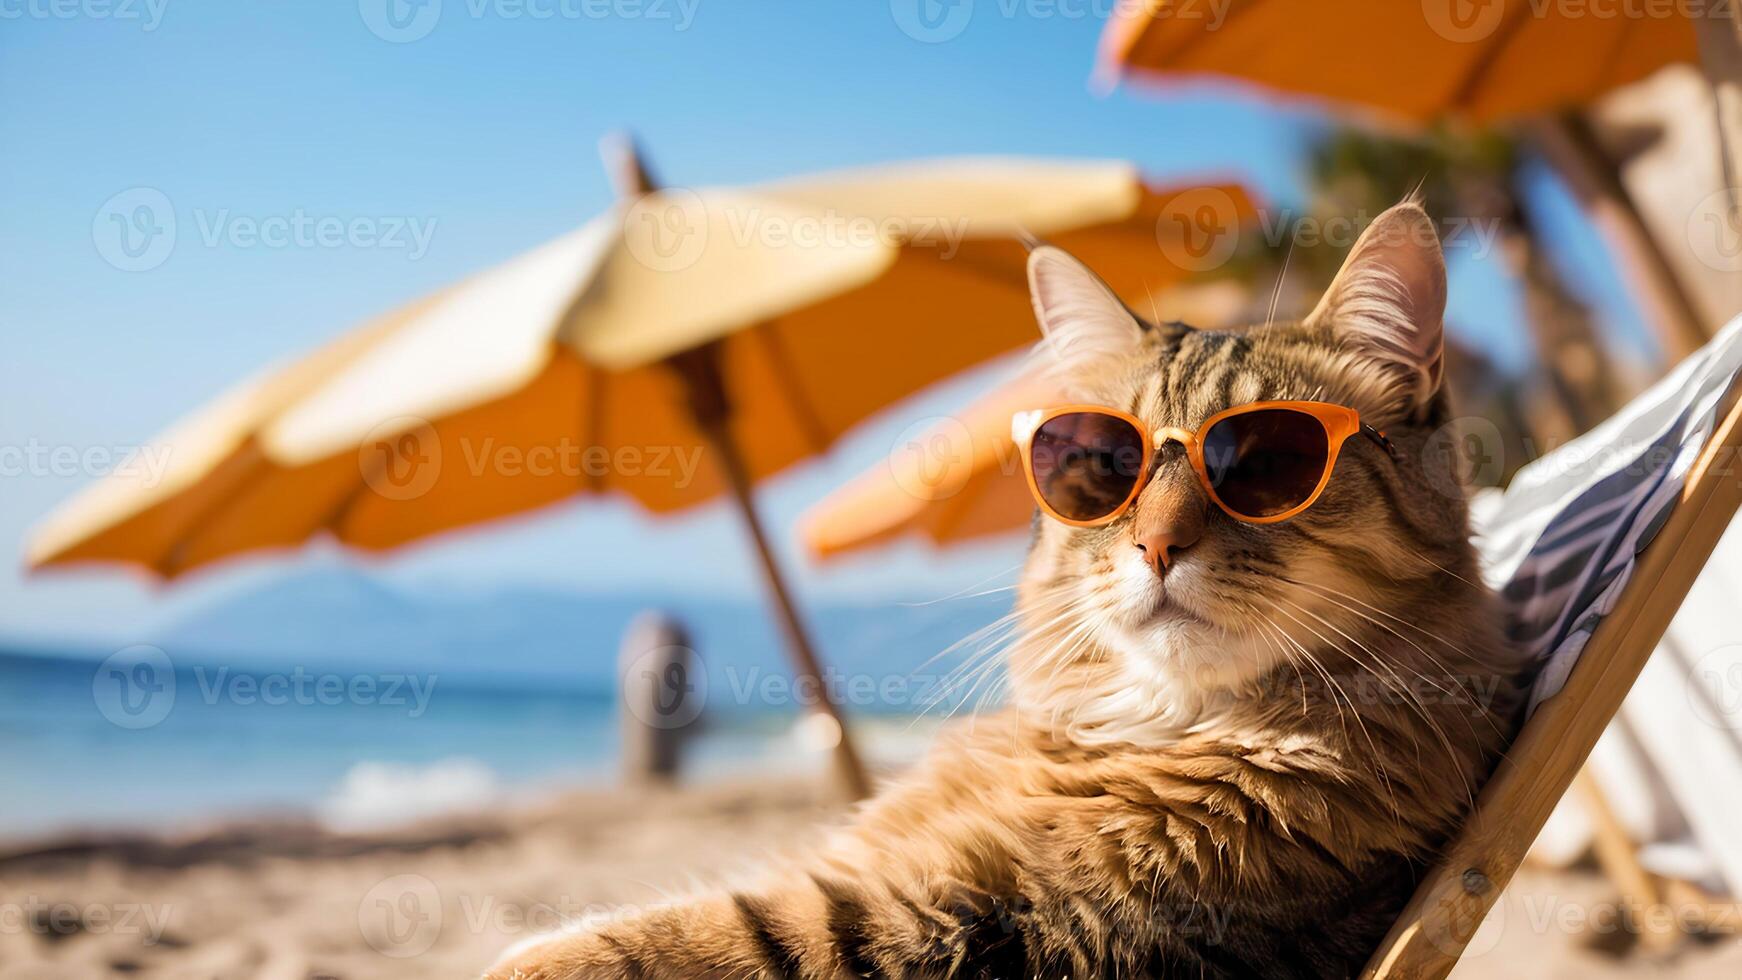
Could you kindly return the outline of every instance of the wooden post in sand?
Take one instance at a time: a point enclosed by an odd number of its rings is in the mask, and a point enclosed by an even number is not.
[[[623,779],[635,785],[673,781],[679,771],[682,746],[699,718],[705,699],[705,682],[686,630],[674,619],[658,611],[640,615],[625,632],[619,656],[619,689],[622,700],[621,725]]]

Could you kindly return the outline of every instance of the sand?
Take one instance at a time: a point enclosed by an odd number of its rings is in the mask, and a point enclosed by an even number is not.
[[[0,980],[110,976],[284,980],[475,976],[505,945],[567,919],[671,898],[713,876],[734,873],[774,853],[801,848],[842,816],[819,785],[794,779],[726,782],[699,789],[571,794],[508,812],[436,821],[371,835],[337,835],[295,822],[236,824],[169,837],[88,837],[0,850]],[[1742,940],[1689,941],[1667,959],[1615,953],[1628,936],[1604,925],[1612,891],[1596,874],[1525,870],[1507,892],[1502,913],[1477,937],[1477,950],[1454,975],[1463,978],[1742,977]]]

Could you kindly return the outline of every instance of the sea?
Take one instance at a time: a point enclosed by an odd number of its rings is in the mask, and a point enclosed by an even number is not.
[[[683,677],[680,714],[652,720],[681,730],[684,778],[708,779],[766,771],[795,772],[826,767],[826,738],[802,723],[810,693],[794,688],[783,644],[767,608],[756,603],[663,596],[530,593],[435,596],[395,592],[372,580],[321,573],[245,594],[126,645],[85,648],[30,642],[0,642],[0,839],[16,843],[87,833],[194,830],[229,820],[311,818],[338,830],[365,831],[412,819],[581,787],[610,785],[619,778],[624,708],[619,674],[644,662],[620,656],[625,634],[643,616],[678,624],[696,667]],[[855,741],[874,763],[898,764],[919,754],[942,720],[998,704],[997,670],[986,631],[1010,609],[1008,592],[924,602],[813,606],[803,611],[820,652],[829,689],[844,706]]]

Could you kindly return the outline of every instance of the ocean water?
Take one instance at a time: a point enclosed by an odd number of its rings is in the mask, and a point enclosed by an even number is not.
[[[617,774],[623,708],[617,691],[617,642],[632,619],[654,604],[645,599],[526,596],[412,601],[397,595],[343,605],[310,605],[280,588],[224,604],[145,642],[111,650],[0,650],[0,838],[31,839],[84,830],[185,827],[233,818],[287,814],[316,817],[337,828],[357,829],[564,787],[608,784]],[[946,682],[965,654],[937,655],[1008,610],[1006,596],[924,605],[810,609],[832,690],[845,701],[855,735],[873,760],[895,762],[919,753],[939,718],[987,691],[988,683],[948,691]],[[698,715],[677,720],[686,734],[685,771],[700,778],[763,769],[822,771],[827,755],[794,728],[806,700],[791,687],[783,651],[763,609],[752,604],[658,603],[686,625],[701,666],[688,684]]]

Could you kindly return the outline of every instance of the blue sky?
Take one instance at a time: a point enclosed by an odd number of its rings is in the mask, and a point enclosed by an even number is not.
[[[628,126],[640,136],[661,179],[672,184],[747,182],[823,168],[936,155],[997,153],[1133,159],[1155,175],[1206,174],[1244,178],[1274,203],[1299,199],[1298,157],[1316,119],[1199,87],[1168,98],[1090,91],[1089,74],[1105,4],[981,2],[930,44],[911,0],[729,5],[693,0],[429,0],[391,21],[381,0],[310,3],[225,0],[86,0],[68,5],[16,0],[0,8],[0,382],[0,447],[124,447],[138,444],[250,371],[326,340],[365,318],[559,235],[610,203],[595,144],[604,132]],[[749,592],[755,584],[737,528],[717,507],[655,525],[626,507],[588,504],[493,534],[417,549],[380,567],[383,575],[446,587],[489,588],[527,583],[584,589],[655,588]],[[23,581],[15,560],[0,563],[0,635],[112,636],[171,601],[119,574]],[[811,594],[935,594],[1009,569],[1018,553],[1006,546],[935,561],[917,549],[894,549],[803,580]],[[206,236],[210,222],[293,217],[415,221],[429,233],[423,248],[274,246]],[[106,201],[138,187],[163,193],[179,221],[174,250],[150,271],[126,272],[105,260],[101,225]],[[1524,349],[1514,290],[1492,263],[1456,264],[1452,314],[1485,347],[1513,360]],[[828,461],[783,479],[764,500],[791,558],[787,516],[887,451],[897,418],[851,440]],[[1581,263],[1574,278],[1618,327],[1637,334],[1637,314],[1602,267],[1603,253],[1551,182],[1543,181],[1551,229]],[[28,527],[88,477],[0,474],[0,549],[17,555]],[[923,415],[967,394],[968,383],[910,411]],[[224,587],[210,579],[172,596]]]

